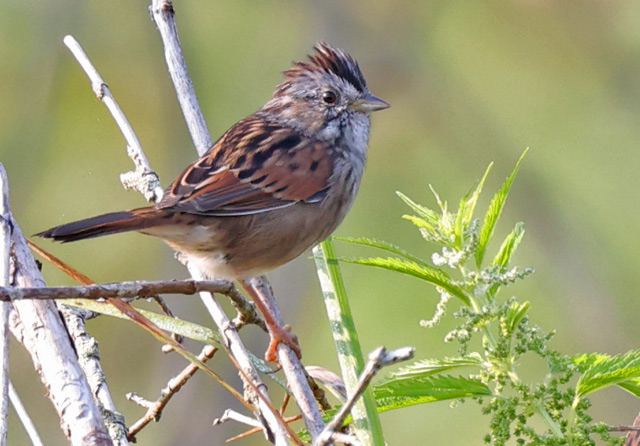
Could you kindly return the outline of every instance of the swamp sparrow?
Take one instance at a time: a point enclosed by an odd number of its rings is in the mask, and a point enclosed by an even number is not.
[[[186,168],[166,190],[163,199],[153,206],[105,214],[55,227],[36,235],[67,242],[127,231],[136,231],[161,238],[207,276],[217,279],[239,280],[262,274],[295,258],[330,234],[343,219],[354,200],[363,171],[370,124],[369,113],[387,108],[388,104],[370,93],[357,63],[350,55],[325,43],[318,43],[308,61],[295,63],[284,74],[285,80],[277,86],[271,98],[259,110],[236,123],[220,137],[204,155]]]

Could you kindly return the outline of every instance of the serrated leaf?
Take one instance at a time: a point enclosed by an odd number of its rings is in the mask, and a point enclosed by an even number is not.
[[[475,254],[476,264],[480,269],[487,246],[494,232],[496,224],[500,216],[513,181],[519,169],[521,163],[528,150],[527,148],[519,158],[513,170],[501,187],[492,198],[483,221],[479,236],[478,245]]]
[[[466,305],[470,304],[469,298],[462,289],[453,283],[447,274],[441,270],[429,266],[421,265],[411,261],[390,257],[385,258],[378,257],[374,258],[339,259],[343,262],[377,267],[417,277],[442,288],[451,294],[457,297]]]
[[[378,412],[383,412],[428,403],[475,396],[479,397],[492,395],[490,389],[484,384],[478,380],[462,377],[442,376],[428,378],[407,386],[397,394],[392,393],[393,388],[377,384],[373,388]],[[322,416],[325,422],[329,421],[337,411],[337,407],[323,411]],[[310,436],[306,430],[298,431],[298,437],[304,441],[310,441]],[[347,417],[342,425],[350,424],[352,420],[351,415]]]
[[[426,207],[415,202],[401,192],[397,191],[396,190],[396,194],[410,207],[420,216],[432,224],[436,224],[439,220],[438,214],[432,210]]]
[[[456,245],[459,249],[463,249],[465,234],[473,217],[474,210],[483,187],[485,181],[493,163],[490,163],[481,179],[473,190],[471,189],[461,198],[456,216],[454,232],[456,240]]]
[[[478,366],[482,365],[482,358],[478,353],[473,353],[463,357],[446,357],[442,359],[429,359],[421,360],[400,369],[390,374],[377,384],[381,385],[389,381],[393,381],[410,380],[437,374],[454,369],[463,367]]]
[[[475,396],[491,396],[491,390],[479,380],[463,377],[456,377],[448,375],[440,375],[438,376],[426,376],[408,381],[404,380],[396,381],[386,381],[382,384],[374,386],[374,393],[379,411],[383,411],[432,402]]]
[[[523,222],[518,222],[511,233],[506,237],[498,253],[492,262],[492,265],[498,265],[506,268],[510,262],[516,250],[523,238],[525,231]]]
[[[468,227],[473,217],[476,205],[483,188],[484,184],[489,173],[493,165],[493,162],[488,165],[488,166],[484,174],[473,191],[474,192],[469,191],[463,199],[465,202],[463,208],[462,203],[459,212],[463,216],[462,221],[465,227]]]
[[[640,377],[640,350],[633,350],[621,355],[614,355],[601,360],[597,360],[584,371],[576,386],[576,397],[580,398],[605,387],[622,383],[626,381]]]
[[[337,240],[371,247],[383,250],[390,253],[399,255],[409,260],[424,266],[429,266],[425,261],[413,255],[407,251],[395,245],[379,239],[363,237],[358,238],[342,237],[332,237],[333,240]]]
[[[634,378],[636,379],[629,380],[618,384],[618,386],[635,396],[640,398],[640,378]]]
[[[517,302],[512,302],[506,314],[504,322],[507,333],[504,335],[508,337],[514,333],[516,328],[524,316],[531,306],[530,302],[519,303]]]
[[[571,362],[578,366],[580,371],[585,372],[588,368],[605,360],[611,358],[611,356],[606,354],[597,353],[593,352],[594,353],[584,353],[576,355],[570,357]]]

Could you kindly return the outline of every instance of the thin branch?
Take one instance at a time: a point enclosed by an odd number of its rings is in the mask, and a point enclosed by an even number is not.
[[[253,418],[248,417],[230,409],[227,409],[220,418],[214,419],[213,425],[218,425],[226,422],[232,420],[252,427],[257,429],[256,431],[262,430],[262,425],[257,421]]]
[[[174,18],[174,9],[169,0],[152,0],[152,15],[163,41],[166,61],[187,125],[199,155],[203,155],[209,148],[212,142],[192,85],[181,50]],[[242,368],[243,372],[250,376],[252,384],[260,390],[260,394],[266,400],[258,399],[258,404],[270,428],[276,435],[274,442],[278,444],[285,444],[284,430],[285,426],[281,426],[274,431],[273,422],[277,420],[276,414],[262,406],[268,402],[268,395],[250,362],[250,358],[235,329],[231,329],[228,318],[210,293],[201,293],[202,300],[216,322],[223,337],[229,341],[229,348],[232,353]],[[302,414],[310,432],[315,433],[319,412],[314,404],[308,407],[310,412],[315,412],[312,417]],[[298,380],[294,384],[288,376],[290,386],[304,386],[308,387],[306,378],[300,379],[304,374],[296,373]],[[189,267],[193,278],[202,278],[201,272]],[[296,356],[292,353],[295,358],[291,363],[297,363],[296,368],[303,369]],[[290,366],[284,364],[281,360],[284,368]]]
[[[287,345],[280,343],[276,349],[277,356],[289,384],[290,389],[299,408],[308,431],[313,441],[320,433],[324,427],[324,422],[315,402],[315,396],[308,383],[304,368],[295,352]],[[276,321],[281,327],[284,323],[276,303],[270,286],[267,279],[263,276],[243,280],[245,284],[253,288],[258,296]]]
[[[7,420],[9,396],[9,379],[8,375],[9,371],[9,353],[8,320],[12,305],[6,301],[0,304],[0,446],[5,446],[6,442],[8,427]],[[10,245],[11,231],[9,203],[9,188],[7,175],[3,165],[0,163],[0,286],[10,286]]]
[[[158,421],[164,408],[171,399],[194,374],[198,370],[198,366],[194,364],[189,364],[186,368],[175,377],[170,380],[165,388],[161,390],[160,396],[155,402],[151,402],[144,400],[136,394],[130,393],[126,395],[127,399],[131,400],[148,409],[144,416],[130,426],[127,435],[129,440],[134,440],[136,434],[152,421]],[[205,346],[198,357],[203,363],[212,358],[217,349],[211,346]]]
[[[86,317],[90,312],[81,309],[58,303],[58,308],[64,320],[67,331],[72,341],[77,354],[79,364],[85,375],[93,396],[98,404],[109,433],[115,443],[121,446],[128,444],[126,438],[127,430],[124,417],[117,409],[109,391],[103,369],[100,362],[100,356],[98,348],[98,341],[87,332],[85,321]]]
[[[190,134],[199,155],[203,155],[213,144],[203,115],[199,106],[193,85],[188,73],[180,45],[174,17],[175,13],[172,3],[167,0],[152,0],[151,10],[153,19],[157,27],[163,42],[164,53],[168,70]]]
[[[330,421],[314,443],[315,446],[323,446],[332,441],[341,441],[336,438],[337,431],[357,400],[367,387],[377,372],[383,367],[412,358],[415,349],[412,347],[406,347],[397,349],[387,352],[385,348],[382,346],[376,349],[370,354],[366,365],[359,378],[358,383],[352,395],[351,395]]]
[[[0,300],[45,299],[76,299],[80,298],[91,299],[96,299],[112,297],[121,298],[130,298],[139,297],[146,298],[168,293],[192,295],[204,291],[226,294],[231,294],[234,288],[231,282],[221,280],[213,281],[208,280],[198,281],[190,279],[179,281],[131,281],[64,287],[36,287],[24,288],[0,287]]]
[[[151,168],[147,158],[143,151],[140,143],[131,126],[117,103],[111,94],[108,87],[78,42],[72,36],[68,35],[62,40],[76,58],[91,81],[92,89],[98,99],[102,101],[112,115],[124,137],[127,142],[127,152],[135,166],[135,171],[122,174],[120,179],[125,189],[134,189],[142,194],[147,201],[157,201],[162,198],[163,192],[158,176]]]
[[[272,436],[273,443],[277,446],[285,446],[289,444],[287,438],[287,426],[280,422],[280,415],[272,409],[266,385],[262,382],[248,352],[241,339],[236,328],[232,323],[220,305],[210,292],[201,292],[200,297],[215,323],[218,327],[223,341],[240,373],[245,385],[245,391],[247,398],[258,410],[265,422],[265,434],[267,438]],[[202,273],[194,268],[189,268],[190,274],[196,279],[203,277]]]
[[[32,420],[28,414],[20,398],[11,382],[9,384],[9,396],[12,404],[31,442],[32,446],[44,446],[42,441]]]

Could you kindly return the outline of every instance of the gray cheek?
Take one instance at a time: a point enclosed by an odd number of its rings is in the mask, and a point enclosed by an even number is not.
[[[341,128],[337,119],[335,119],[328,122],[318,133],[318,139],[328,141],[336,140],[340,136]]]
[[[355,155],[359,155],[360,159],[364,159],[368,143],[370,122],[368,116],[357,113],[356,112],[350,121],[350,125],[345,130],[344,139],[346,143],[351,149]]]

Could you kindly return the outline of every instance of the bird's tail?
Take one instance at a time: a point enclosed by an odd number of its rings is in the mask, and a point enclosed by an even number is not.
[[[153,208],[141,208],[130,211],[113,212],[57,226],[34,235],[38,236],[48,238],[65,243],[80,240],[111,234],[130,231],[141,230],[158,224],[158,217],[163,218],[157,214],[163,212]]]

